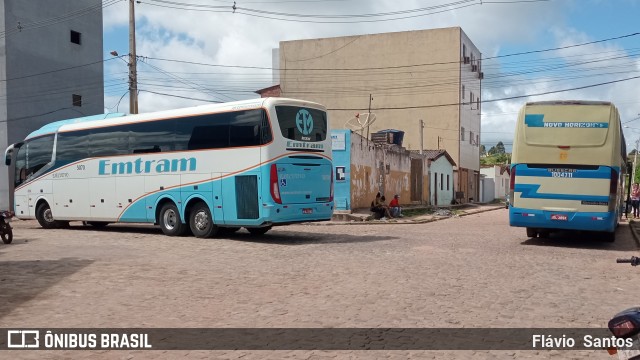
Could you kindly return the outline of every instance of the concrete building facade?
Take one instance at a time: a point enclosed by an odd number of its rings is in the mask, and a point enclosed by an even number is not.
[[[482,54],[459,27],[450,28],[280,42],[278,64],[281,96],[310,100],[327,105],[333,129],[345,128],[345,123],[360,113],[374,112],[377,120],[362,134],[372,133],[385,129],[397,129],[405,131],[403,146],[411,150],[428,149],[445,149],[454,160],[453,188],[461,195],[460,202],[477,201],[479,197],[479,158],[481,101],[480,97],[482,74],[480,59]],[[424,129],[419,123],[424,120]]]
[[[485,202],[490,201],[494,199],[499,199],[504,200],[506,195],[509,193],[510,179],[510,171],[508,165],[490,165],[488,166],[484,166],[480,169],[481,174],[486,176],[486,180],[493,183],[493,194],[484,197]]]
[[[428,186],[422,187],[429,182],[429,170],[427,157],[405,149],[396,145],[384,144],[377,144],[350,130],[332,130],[332,149],[334,169],[334,197],[336,205],[336,210],[350,210],[360,208],[368,208],[378,192],[386,196],[386,202],[390,201],[395,193],[399,195],[401,204],[429,204],[429,198]]]
[[[103,66],[103,35],[102,4],[101,0],[69,0],[52,2],[48,0],[2,0],[0,4],[0,28],[3,34],[0,38],[0,149],[4,150],[10,144],[21,140],[31,132],[45,124],[58,120],[104,113]],[[8,204],[7,166],[0,166],[0,208],[6,208]]]
[[[446,150],[426,150],[424,153],[428,159],[429,187],[430,200],[429,204],[436,206],[444,206],[451,205],[455,197],[455,193],[453,180],[455,163]]]

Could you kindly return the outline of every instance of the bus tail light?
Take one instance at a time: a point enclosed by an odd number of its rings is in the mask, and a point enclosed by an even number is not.
[[[270,172],[270,192],[273,199],[277,204],[282,204],[282,201],[279,190],[279,184],[276,164],[275,163],[271,165]]]
[[[330,197],[329,202],[332,202],[334,199],[334,178],[333,167],[331,170],[331,175],[330,192]]]
[[[609,202],[609,206],[608,210],[611,212],[611,211],[615,211],[617,194],[618,188],[618,173],[615,169],[611,168],[610,171],[611,171],[610,182]]]
[[[516,166],[512,166],[511,168],[510,177],[509,196],[509,205],[511,208],[514,204],[514,192],[516,173]]]

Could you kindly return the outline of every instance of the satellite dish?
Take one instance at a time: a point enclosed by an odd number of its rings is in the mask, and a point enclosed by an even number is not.
[[[350,119],[345,123],[344,127],[350,129],[354,131],[362,131],[369,128],[376,120],[376,113],[365,113],[361,114],[357,113],[354,117]]]

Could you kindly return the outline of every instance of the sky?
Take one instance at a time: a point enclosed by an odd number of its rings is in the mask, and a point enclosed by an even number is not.
[[[629,150],[640,143],[640,0],[337,0],[254,0],[250,1],[202,0],[140,0],[135,4],[138,68],[139,109],[141,113],[203,104],[213,101],[231,101],[258,97],[255,91],[272,85],[272,49],[278,48],[280,41],[357,35],[459,26],[482,52],[484,77],[482,85],[481,141],[488,149],[501,140],[510,150],[518,110],[527,101],[556,100],[597,100],[613,102],[620,110]],[[123,56],[129,53],[128,1],[118,1],[104,8],[104,55],[107,60],[112,50]],[[105,66],[105,111],[110,112],[129,112],[127,61],[106,61]]]

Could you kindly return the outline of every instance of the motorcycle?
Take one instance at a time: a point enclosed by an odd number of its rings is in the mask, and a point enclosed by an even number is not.
[[[625,347],[612,348],[608,349],[610,355],[618,355],[619,360],[636,360],[640,359],[640,307],[634,307],[625,310],[615,315],[608,323],[608,328],[616,338],[625,339]],[[640,257],[633,256],[629,259],[617,259],[617,263],[629,263],[633,266],[640,266]]]
[[[0,236],[5,244],[10,244],[13,239],[13,235],[12,228],[10,224],[11,218],[13,217],[13,213],[10,211],[2,210],[0,213]]]

